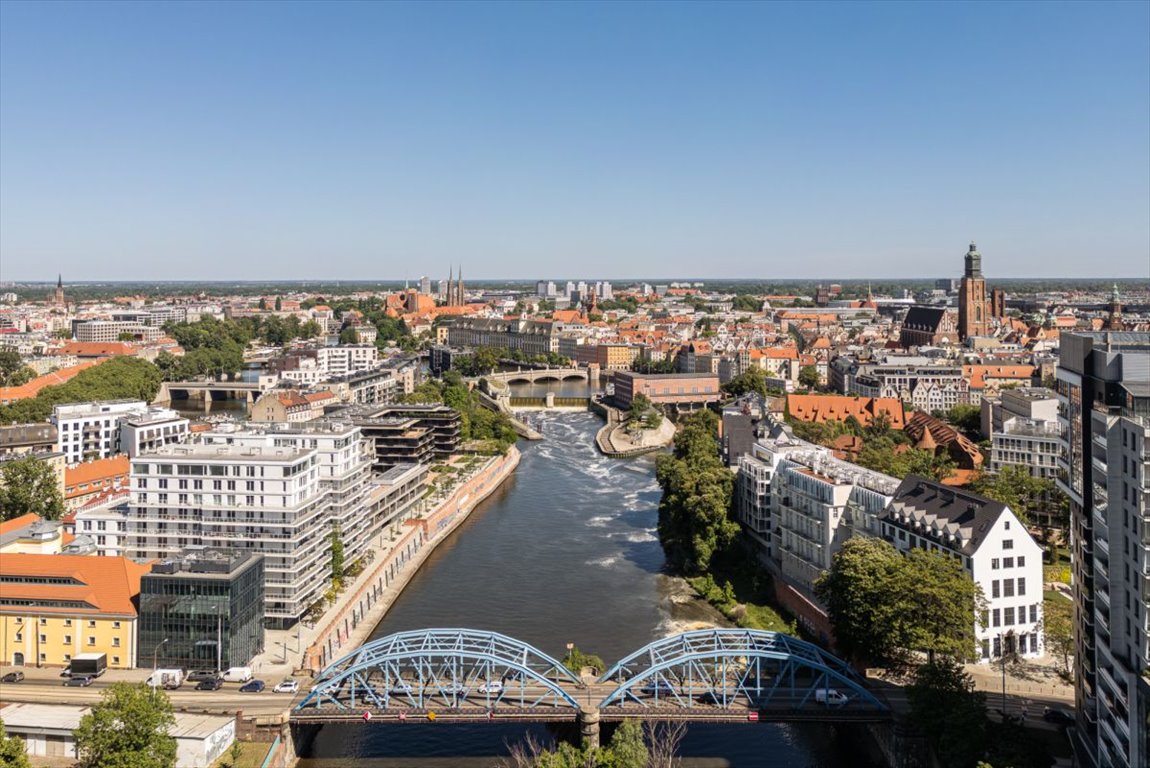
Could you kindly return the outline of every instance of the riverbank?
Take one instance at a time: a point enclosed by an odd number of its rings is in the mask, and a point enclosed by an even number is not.
[[[420,515],[404,522],[402,534],[373,548],[374,560],[368,570],[355,579],[317,623],[309,627],[301,624],[290,630],[268,630],[266,651],[252,661],[257,676],[273,680],[297,674],[314,674],[340,656],[363,643],[430,554],[461,523],[466,519],[477,505],[502,485],[520,463],[520,452],[513,445],[506,455],[492,457],[461,480],[452,491]]]
[[[603,454],[611,458],[630,458],[658,451],[671,445],[676,432],[676,426],[669,418],[663,418],[656,429],[642,429],[632,435],[623,419],[623,413],[617,409],[609,406],[601,406],[606,412],[607,424],[597,431],[595,438],[596,445]]]

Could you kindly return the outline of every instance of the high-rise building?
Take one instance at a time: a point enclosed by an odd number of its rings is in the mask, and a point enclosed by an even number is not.
[[[1133,768],[1150,764],[1146,725],[1150,701],[1150,686],[1145,676],[1150,666],[1150,447],[1150,332],[1068,332],[1061,334],[1057,386],[1064,429],[1064,448],[1057,485],[1070,499],[1071,545],[1075,615],[1075,692],[1079,727],[1074,731],[1078,765],[1120,768]]]
[[[972,241],[965,257],[965,271],[959,289],[959,316],[958,329],[960,341],[972,336],[984,336],[989,334],[990,308],[988,304],[985,279],[981,270],[981,256]]]

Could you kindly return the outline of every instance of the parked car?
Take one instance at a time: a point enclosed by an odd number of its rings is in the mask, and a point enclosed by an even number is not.
[[[217,672],[209,670],[195,670],[186,675],[185,680],[189,682],[195,682],[208,681],[217,679],[219,675]]]
[[[226,682],[236,682],[245,683],[251,680],[253,676],[251,667],[243,666],[245,667],[232,667],[224,671],[221,675],[222,679]]]
[[[86,687],[92,685],[93,678],[89,676],[81,675],[73,676],[63,683],[64,686],[71,687]]]
[[[294,679],[287,679],[277,684],[272,690],[277,693],[289,693],[293,694],[297,692],[299,688],[299,681]]]
[[[218,690],[224,685],[222,679],[215,677],[200,680],[195,687],[195,690],[213,691]]]
[[[1046,706],[1043,712],[1043,719],[1048,722],[1067,727],[1075,725],[1075,718],[1071,713],[1062,708]]]
[[[480,694],[491,695],[497,695],[502,693],[503,689],[503,684],[498,681],[488,681],[479,686],[478,691]]]
[[[256,679],[255,680],[251,680],[240,687],[239,691],[246,693],[258,693],[263,691],[266,687],[264,681]]]
[[[7,674],[0,678],[0,682],[5,683],[17,683],[23,681],[25,677],[24,673],[19,671],[15,671]]]
[[[671,683],[665,680],[651,681],[643,685],[640,690],[642,694],[653,695],[674,695],[674,689]]]

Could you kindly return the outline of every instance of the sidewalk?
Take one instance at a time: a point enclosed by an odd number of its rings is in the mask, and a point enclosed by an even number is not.
[[[434,519],[453,505],[461,507],[447,525],[418,538],[418,546],[386,586],[373,597],[370,609],[359,618],[354,629],[342,638],[341,646],[349,650],[362,644],[437,545],[466,518],[479,502],[501,485],[517,464],[517,449],[511,448],[515,454],[503,477],[485,487],[482,496],[470,497],[469,486],[472,480],[495,467],[502,457],[493,457],[461,470],[454,483],[439,490],[423,502],[422,507],[415,515],[395,523],[382,537],[382,542],[369,548],[374,554],[373,566],[346,584],[344,590],[319,620],[312,624],[301,622],[289,630],[265,630],[265,650],[250,661],[254,676],[272,685],[288,677],[306,675],[305,655],[310,648],[330,632],[332,620],[345,614],[363,597],[362,587],[371,581],[380,579],[388,564],[396,560],[397,549],[410,545],[412,527]]]
[[[1006,665],[1005,690],[1009,694],[1052,698],[1070,702],[1074,701],[1074,688],[1058,675],[1057,660],[1047,656],[1040,659],[1030,659]],[[987,664],[969,664],[964,667],[974,680],[977,689],[988,693],[1003,692],[1003,673],[1001,665],[996,662]]]

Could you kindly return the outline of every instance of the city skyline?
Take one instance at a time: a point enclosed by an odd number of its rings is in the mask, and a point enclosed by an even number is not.
[[[0,281],[65,280],[335,280],[441,278],[447,264],[464,262],[468,281],[538,279],[542,264],[618,282],[657,272],[702,280],[921,279],[953,275],[968,241],[980,244],[989,280],[1032,277],[1147,277],[1150,231],[1150,5],[1133,3],[899,4],[243,4],[5,3],[0,14]]]

